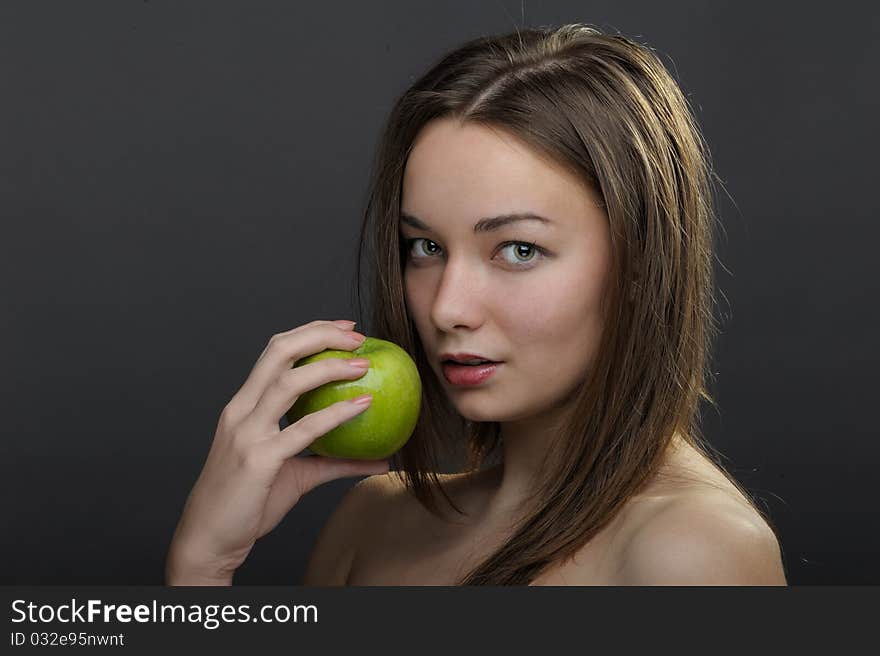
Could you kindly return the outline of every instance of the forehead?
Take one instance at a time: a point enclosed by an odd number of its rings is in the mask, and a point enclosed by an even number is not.
[[[528,211],[551,218],[556,223],[563,224],[583,214],[585,206],[595,208],[597,197],[580,178],[560,165],[536,152],[512,135],[499,129],[472,123],[459,124],[457,120],[445,118],[429,122],[418,135],[408,159],[404,173],[401,211],[427,220],[465,220],[511,212]]]

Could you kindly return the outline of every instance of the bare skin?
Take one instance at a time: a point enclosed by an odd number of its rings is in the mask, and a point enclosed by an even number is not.
[[[350,322],[317,321],[274,336],[242,387],[224,409],[203,470],[189,496],[167,555],[167,583],[228,585],[258,539],[272,530],[307,491],[334,478],[373,474],[345,497],[326,524],[311,556],[304,584],[451,584],[507,538],[531,490],[538,461],[572,404],[572,395],[591,366],[605,323],[600,303],[610,264],[610,228],[599,198],[576,177],[504,135],[484,127],[441,121],[429,125],[417,140],[405,170],[401,210],[413,218],[400,231],[410,247],[404,272],[405,301],[432,369],[459,413],[470,420],[499,422],[503,441],[503,466],[480,474],[448,477],[453,496],[469,514],[460,523],[437,522],[386,473],[389,464],[298,456],[313,441],[366,408],[347,402],[332,405],[280,431],[279,420],[300,395],[329,381],[358,378],[366,371],[338,358],[290,369],[297,359],[328,348],[354,350],[362,341]],[[692,467],[699,481],[674,488],[658,481],[581,550],[574,564],[561,563],[541,575],[536,584],[651,580],[655,575],[641,558],[636,569],[621,571],[623,553],[664,553],[652,547],[639,552],[646,540],[633,536],[662,512],[665,525],[675,525],[665,508],[682,499],[711,499],[711,510],[736,508],[736,519],[756,523],[722,475],[683,448],[669,453],[669,471]],[[496,374],[476,387],[455,386],[444,376],[443,360],[448,352],[468,352],[499,363]],[[497,218],[525,212],[545,217],[512,222]],[[670,569],[661,562],[658,578]]]
[[[400,233],[408,248],[404,272],[406,304],[434,372],[457,411],[471,421],[498,421],[502,434],[503,466],[475,474],[446,476],[452,497],[469,515],[452,522],[441,521],[423,509],[391,475],[375,477],[360,493],[362,514],[369,518],[355,550],[346,551],[347,566],[326,576],[319,563],[309,568],[306,582],[362,585],[453,584],[505,541],[530,495],[539,461],[573,404],[573,393],[591,367],[605,324],[600,299],[608,280],[611,258],[610,226],[600,196],[572,172],[541,156],[511,135],[485,126],[440,119],[427,124],[416,140],[404,171]],[[745,523],[759,528],[763,521],[722,473],[685,443],[674,442],[660,473],[688,474],[693,480],[684,484],[659,477],[576,555],[573,563],[558,563],[538,577],[534,584],[582,584],[651,579],[655,574],[638,568],[638,577],[624,570],[624,554],[638,553],[646,538],[639,532],[663,512],[665,525],[672,505],[691,504],[683,517],[699,516],[693,503],[706,503],[707,514],[730,517],[729,526]],[[466,352],[501,363],[492,377],[477,386],[456,386],[444,377],[444,353]],[[481,229],[487,218],[526,212],[547,219],[507,222],[497,230]],[[337,529],[330,527],[320,548],[332,550]],[[722,550],[737,540],[723,541]],[[765,569],[776,577],[772,564]]]
[[[508,538],[515,513],[499,516],[486,515],[504,477],[500,468],[491,468],[472,475],[459,474],[442,476],[450,495],[471,516],[449,522],[440,520],[423,509],[393,475],[374,476],[388,491],[383,502],[374,504],[365,525],[372,528],[364,534],[344,580],[347,585],[455,585],[466,573]],[[620,514],[592,540],[580,549],[572,561],[557,564],[536,578],[531,585],[617,585],[622,583],[622,556],[639,527],[667,505],[688,498],[700,498],[759,524],[764,523],[736,488],[712,464],[686,443],[677,443],[667,458],[666,472],[688,475],[692,482],[674,483],[657,478],[640,496],[631,500]]]
[[[407,306],[435,374],[458,412],[468,420],[499,422],[503,441],[504,473],[496,494],[492,495],[485,513],[493,517],[520,507],[532,488],[535,470],[551,436],[573,404],[572,392],[579,386],[594,360],[605,322],[600,301],[607,284],[611,262],[610,226],[599,195],[574,174],[536,153],[510,135],[488,127],[442,119],[427,124],[417,138],[404,171],[400,232],[408,247],[403,275]],[[455,386],[446,380],[443,369],[444,353],[466,352],[501,363],[492,377],[476,387]],[[544,218],[509,222],[494,230],[479,229],[487,218],[527,212]]]
[[[368,361],[357,367],[354,359],[331,358],[294,368],[295,361],[326,349],[353,350],[363,342],[364,336],[352,330],[354,322],[342,320],[334,322],[318,320],[272,337],[244,383],[222,411],[206,462],[188,497],[171,542],[166,559],[166,584],[171,585],[231,585],[236,570],[242,565],[258,539],[271,532],[303,495],[320,484],[339,478],[388,472],[388,462],[298,456],[317,438],[365,410],[370,405],[343,401],[311,413],[281,431],[280,420],[300,395],[327,382],[360,378],[366,373]]]

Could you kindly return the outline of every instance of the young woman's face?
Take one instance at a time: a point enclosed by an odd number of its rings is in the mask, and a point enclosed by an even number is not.
[[[583,379],[590,367],[604,326],[599,306],[612,258],[608,222],[597,195],[572,174],[538,155],[506,133],[471,124],[461,127],[452,119],[441,119],[428,124],[418,136],[404,172],[400,232],[406,246],[404,277],[406,302],[432,367],[459,413],[473,421],[515,421],[556,409]],[[443,353],[472,353],[500,363],[489,378],[474,386],[453,385],[444,374]],[[548,220],[518,220],[493,229],[474,229],[483,219],[528,212]]]

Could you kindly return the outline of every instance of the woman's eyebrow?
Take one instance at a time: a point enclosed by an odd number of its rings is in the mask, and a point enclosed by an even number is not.
[[[543,224],[551,224],[551,220],[531,212],[517,212],[508,214],[485,218],[478,221],[474,227],[474,233],[488,232],[497,230],[507,225],[518,222],[525,221],[537,221]],[[406,213],[401,212],[400,216],[401,222],[415,228],[430,232],[434,232],[430,227],[416,217]]]

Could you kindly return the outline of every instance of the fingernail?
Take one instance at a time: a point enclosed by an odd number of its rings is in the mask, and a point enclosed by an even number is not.
[[[347,330],[353,329],[356,324],[356,322],[348,320],[337,320],[332,322],[339,327],[345,329],[349,329]]]
[[[366,394],[354,398],[350,400],[350,403],[361,406],[370,404],[372,400],[372,395]]]
[[[355,331],[353,331],[349,334],[351,338],[359,343],[364,341],[366,338],[366,336],[362,334]]]
[[[353,367],[360,368],[368,368],[370,365],[370,361],[365,358],[354,358],[348,360],[348,364]]]

